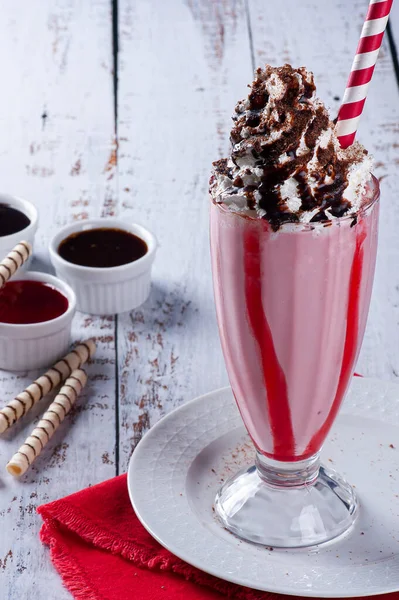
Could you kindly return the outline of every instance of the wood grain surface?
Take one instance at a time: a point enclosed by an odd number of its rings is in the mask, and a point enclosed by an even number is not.
[[[74,220],[106,214],[117,197],[115,161],[110,160],[115,150],[115,125],[113,109],[112,48],[111,12],[108,0],[16,0],[12,2],[0,1],[0,54],[3,58],[3,87],[0,96],[0,157],[2,190],[32,200],[39,209],[40,219],[34,268],[49,270],[47,243],[58,228]],[[115,472],[114,458],[115,438],[115,329],[113,317],[100,318],[78,314],[74,321],[73,336],[75,340],[93,336],[98,340],[98,350],[93,364],[89,366],[90,381],[73,412],[62,424],[32,468],[19,481],[6,474],[5,465],[30,431],[48,402],[42,403],[0,439],[0,598],[10,600],[69,598],[49,560],[48,550],[41,546],[39,539],[40,519],[35,512],[38,505],[113,476]],[[34,379],[38,372],[11,374],[0,371],[1,401],[5,403]]]
[[[67,417],[31,470],[18,482],[6,474],[5,466],[49,401],[40,403],[31,414],[0,439],[0,600],[65,600],[69,598],[38,539],[40,520],[35,512],[36,506],[124,472],[132,452],[145,431],[170,410],[195,396],[227,384],[215,320],[209,255],[207,187],[211,161],[227,154],[230,119],[236,101],[245,95],[254,67],[263,63],[305,65],[314,71],[319,94],[335,114],[340,104],[368,0],[330,2],[286,0],[167,0],[75,0],[0,0],[0,48],[4,81],[0,101],[0,142],[1,190],[31,199],[41,212],[34,268],[50,271],[47,247],[52,234],[66,223],[92,216],[114,215],[146,225],[158,238],[159,250],[154,269],[154,283],[149,301],[137,311],[117,317],[95,317],[78,313],[72,330],[75,341],[94,335],[100,348],[88,369],[89,383],[73,412]],[[364,374],[388,379],[399,377],[398,323],[399,319],[399,183],[396,175],[399,164],[399,67],[394,50],[395,39],[399,45],[399,6],[394,7],[389,38],[385,37],[358,136],[374,155],[382,187],[381,238],[372,307],[358,370]],[[1,400],[4,404],[36,377],[36,372],[12,374],[0,370]],[[113,35],[113,9],[118,11],[118,36]]]

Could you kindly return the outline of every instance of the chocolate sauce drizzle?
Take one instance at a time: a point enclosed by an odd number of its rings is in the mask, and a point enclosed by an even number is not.
[[[214,177],[211,181],[211,188],[218,176],[222,175],[232,180],[229,194],[244,194],[249,208],[259,207],[275,231],[285,222],[298,222],[303,212],[316,211],[310,222],[330,221],[331,216],[340,217],[347,213],[352,205],[342,197],[348,185],[348,171],[353,161],[338,155],[332,134],[326,147],[315,147],[323,132],[333,131],[334,126],[324,105],[314,99],[315,87],[312,74],[307,72],[304,68],[294,69],[288,64],[278,68],[266,66],[264,70],[258,69],[247,100],[239,102],[233,119],[234,126],[231,132],[232,153],[231,158],[233,165],[225,158],[214,163]],[[300,210],[294,212],[290,210],[281,193],[281,186],[292,177],[297,184],[297,193],[301,202]],[[244,171],[250,177],[252,168],[257,167],[256,182],[246,186],[240,174],[247,163],[249,168]],[[271,87],[278,84],[284,90],[280,98],[276,93],[271,104]],[[284,155],[284,162],[278,161]],[[362,147],[361,154],[366,153]]]

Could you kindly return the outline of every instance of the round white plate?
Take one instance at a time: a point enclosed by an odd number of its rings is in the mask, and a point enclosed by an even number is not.
[[[343,540],[310,550],[272,550],[241,541],[223,529],[213,513],[213,503],[216,492],[222,482],[241,467],[252,463],[254,453],[229,388],[216,391],[187,403],[164,418],[147,433],[134,452],[129,466],[128,484],[131,501],[140,521],[154,537],[175,555],[198,568],[220,578],[256,589],[288,594],[319,597],[352,597],[399,591],[399,386],[370,379],[354,379],[342,411],[322,452],[322,459],[326,465],[333,467],[355,486],[361,503],[361,514],[352,532]]]

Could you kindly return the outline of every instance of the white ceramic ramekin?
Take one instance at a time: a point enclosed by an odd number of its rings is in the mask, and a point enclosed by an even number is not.
[[[65,313],[54,319],[42,323],[28,324],[16,324],[0,323],[0,368],[12,371],[28,370],[50,366],[60,358],[67,353],[69,346],[72,320],[76,310],[76,298],[74,292],[66,283],[51,275],[44,273],[34,272],[18,273],[14,280],[23,280],[38,281],[50,284],[66,296],[69,304]]]
[[[80,311],[93,314],[115,314],[133,310],[145,302],[149,295],[151,283],[151,271],[157,248],[157,241],[154,235],[142,226],[135,224],[128,224],[124,221],[112,218],[97,218],[75,223],[64,228],[53,238],[50,244],[50,256],[57,275],[71,286],[77,297],[77,307]],[[116,267],[104,268],[85,267],[68,262],[59,255],[58,250],[60,243],[72,233],[96,228],[118,228],[132,233],[144,240],[147,244],[148,250],[144,256],[133,262]]]
[[[0,204],[6,204],[24,213],[30,220],[30,224],[24,229],[14,234],[6,236],[0,236],[0,262],[20,241],[28,241],[33,247],[35,234],[38,226],[38,212],[33,204],[21,198],[6,194],[0,194]],[[28,270],[31,261],[31,257],[21,268],[22,272]]]

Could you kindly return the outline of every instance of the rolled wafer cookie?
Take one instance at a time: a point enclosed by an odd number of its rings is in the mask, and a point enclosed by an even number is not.
[[[29,258],[32,254],[32,247],[30,243],[25,241],[22,241],[14,247],[14,249],[4,258],[0,264],[0,290],[6,283],[16,272]]]
[[[87,380],[86,372],[82,369],[75,369],[67,379],[59,392],[33,431],[6,466],[7,471],[14,476],[20,476],[24,474],[45,446],[59,426],[74,404],[78,396],[86,384]]]
[[[96,345],[93,339],[89,339],[80,343],[80,344],[44,374],[36,380],[7,404],[4,408],[0,410],[0,434],[4,432],[23,416],[40,400],[63,381],[76,369],[80,367],[90,359],[94,354],[96,350]]]

